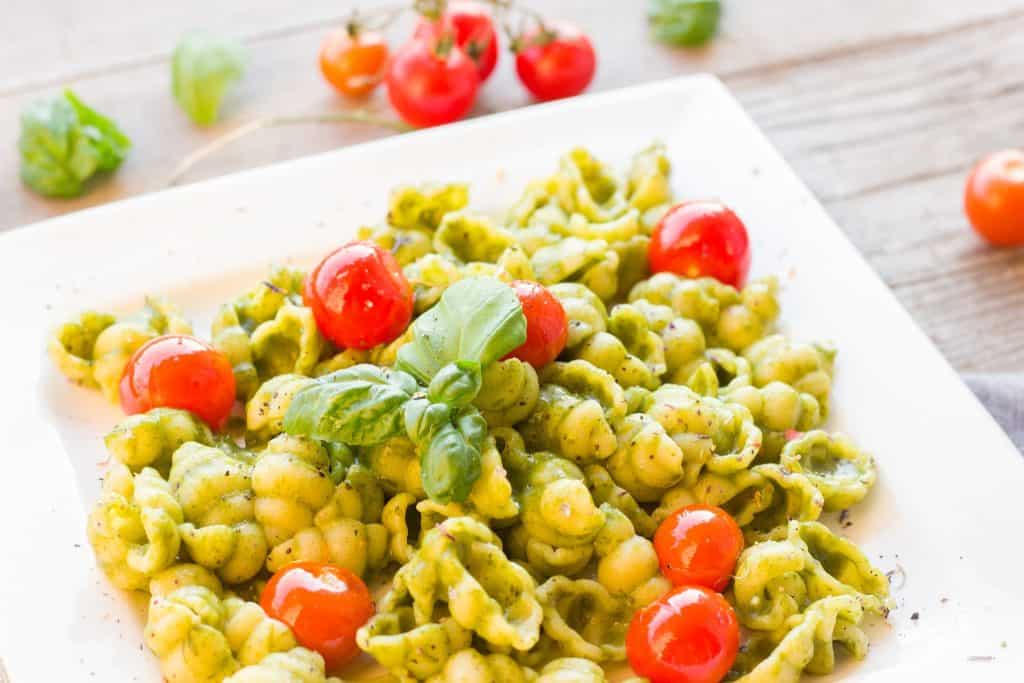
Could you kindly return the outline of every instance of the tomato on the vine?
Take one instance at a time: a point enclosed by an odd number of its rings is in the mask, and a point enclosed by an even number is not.
[[[727,674],[735,660],[739,646],[739,626],[733,609],[721,594],[700,586],[684,586],[675,589],[636,613],[627,632],[626,643],[627,658],[634,671],[654,683],[718,683]]]
[[[143,413],[158,407],[176,408],[190,411],[206,422],[215,430],[222,429],[230,414],[235,398],[235,380],[230,362],[224,354],[203,341],[187,335],[166,335],[150,340],[134,352],[124,370],[119,384],[120,402],[125,414]]]
[[[527,324],[527,334],[525,342],[507,355],[506,358],[514,357],[529,363],[538,369],[553,361],[565,347],[568,335],[568,324],[564,309],[558,299],[545,287],[535,282],[517,279],[510,284],[520,301]]]
[[[591,83],[596,69],[596,54],[590,40],[575,26],[565,23],[539,25],[518,38],[515,45],[517,74],[524,85],[538,100],[551,100],[569,97],[579,94]]]
[[[392,61],[386,78],[388,94],[391,104],[406,122],[417,127],[428,127],[451,122],[462,118],[470,109],[474,103],[480,82],[477,66],[462,49],[453,44],[451,40],[442,36],[438,38],[414,38],[399,49]]]
[[[730,514],[716,506],[694,504],[680,508],[665,519],[656,531],[653,541],[663,575],[676,585],[701,585],[720,592],[725,589],[731,579],[738,557],[744,546],[742,531]]]
[[[387,70],[389,51],[388,45],[382,36],[374,32],[361,30],[353,24],[345,28],[333,31],[327,36],[322,44],[319,55],[319,63],[324,78],[342,94],[352,97],[360,97],[369,94],[383,81]]]
[[[356,631],[371,618],[375,610],[369,591],[363,581],[351,571],[338,566],[315,562],[297,562],[285,566],[272,576],[261,593],[260,604],[267,614],[289,626],[300,644],[322,654],[328,671],[336,671],[358,655],[359,649],[356,643]]]
[[[970,173],[966,185],[964,199],[965,211],[975,231],[991,244],[998,246],[1008,246],[1024,244],[1024,150],[1009,149],[994,153],[981,160]]]
[[[648,250],[648,259],[652,272],[669,272],[692,278],[707,276],[737,287],[742,286],[749,270],[751,256],[748,233],[742,221],[729,209],[717,201],[687,201],[672,207],[653,230]]]
[[[318,326],[324,336],[338,346],[345,348],[366,349],[394,340],[404,332],[411,319],[413,308],[413,292],[400,267],[391,253],[368,241],[354,241],[341,247],[327,256],[310,272],[305,281],[303,295],[305,304],[311,308]]]
[[[435,21],[421,20],[416,29],[414,37],[437,39],[447,33],[453,35],[455,45],[464,51],[475,63],[482,83],[492,74],[498,59],[498,37],[491,14],[484,5],[470,0],[457,0],[449,3],[441,18]]]

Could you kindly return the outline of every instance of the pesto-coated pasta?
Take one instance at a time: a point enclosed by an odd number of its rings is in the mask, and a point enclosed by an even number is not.
[[[827,418],[834,360],[836,352],[832,345],[795,343],[781,335],[772,335],[761,340],[744,351],[744,355],[752,365],[753,381],[756,386],[763,387],[774,381],[784,382],[798,391],[811,395],[818,401],[822,418]]]
[[[285,652],[275,652],[268,655],[257,663],[246,666],[227,678],[224,683],[340,683],[339,679],[327,677],[324,670],[324,661],[321,655],[311,650],[301,647],[296,647]]]
[[[448,256],[462,263],[479,262],[494,263],[513,243],[512,235],[495,225],[488,217],[464,212],[453,212],[445,215],[433,236],[433,246],[435,251],[443,256]]]
[[[563,282],[575,282],[585,285],[604,301],[609,301],[614,297],[618,289],[618,278],[619,256],[604,240],[583,240],[579,238],[570,237],[536,250],[531,257],[531,265],[536,275],[537,281],[545,285],[551,285]]]
[[[247,438],[256,443],[266,442],[283,431],[283,418],[294,396],[300,389],[313,383],[314,379],[296,374],[282,374],[269,379],[260,386],[246,403],[245,415]]]
[[[625,659],[625,634],[632,612],[629,601],[620,596],[614,596],[599,582],[588,579],[570,579],[564,576],[553,576],[538,588],[537,596],[544,610],[543,628],[544,636],[557,642],[561,651],[570,656],[583,658],[596,662],[617,662]]]
[[[848,508],[863,500],[877,477],[874,461],[871,456],[856,447],[849,438],[841,434],[830,435],[820,430],[815,430],[790,441],[782,450],[781,465],[795,472],[803,473],[824,496],[824,510],[839,510]]]
[[[612,593],[628,596],[634,609],[645,606],[669,590],[672,585],[660,574],[657,554],[650,540],[637,534],[632,524],[623,513],[606,504],[601,509],[606,522],[595,540],[595,550],[599,560],[597,567],[597,580]]]
[[[597,332],[585,341],[575,352],[577,356],[608,372],[622,387],[641,386],[651,389],[658,387],[660,376],[666,372],[664,344],[659,336],[651,330],[646,319],[639,311],[629,304],[621,304],[613,308],[607,320],[607,332]]]
[[[588,288],[576,283],[559,283],[549,287],[549,291],[557,298],[562,305],[566,315],[568,324],[568,335],[566,349],[574,349],[594,335],[607,329],[607,310],[601,299]]]
[[[446,214],[463,208],[469,203],[469,188],[462,184],[448,184],[444,185],[402,186],[392,191],[390,198],[387,219],[389,224],[398,228],[408,230],[418,229],[432,232],[438,228]]]
[[[146,467],[152,467],[165,476],[169,473],[172,455],[183,444],[190,441],[213,446],[213,435],[206,423],[188,411],[169,408],[155,408],[146,413],[129,416],[115,426],[104,438],[107,449],[117,460],[125,465],[134,473]]]
[[[207,681],[219,682],[240,668],[223,630],[227,612],[220,598],[211,590],[202,586],[186,586],[163,596],[155,595],[150,599],[145,634],[146,644],[159,659],[161,672],[165,680],[172,683],[203,683]]]
[[[491,427],[511,426],[523,420],[533,412],[539,398],[539,380],[536,370],[529,364],[515,358],[511,358],[491,365],[483,372],[483,383],[473,402]]]
[[[507,655],[499,654],[484,655],[473,649],[467,648],[452,655],[437,674],[428,679],[426,683],[527,683],[535,679],[535,673],[522,667]]]
[[[314,515],[330,500],[335,488],[330,476],[331,462],[327,451],[315,441],[302,437],[280,435],[269,442],[265,450],[259,454],[252,471],[252,487],[255,495],[254,506],[255,518],[263,527],[268,543],[273,547],[292,537],[301,530],[312,525]]]

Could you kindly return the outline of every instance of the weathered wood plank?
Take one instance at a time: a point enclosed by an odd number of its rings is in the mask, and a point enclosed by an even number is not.
[[[900,41],[828,60],[727,79],[744,104],[953,364],[963,370],[1013,370],[1024,365],[1024,250],[996,250],[985,247],[968,228],[961,207],[964,176],[974,160],[992,149],[1021,144],[1024,128],[1024,11],[1015,11],[1000,20],[972,26],[931,39]]]

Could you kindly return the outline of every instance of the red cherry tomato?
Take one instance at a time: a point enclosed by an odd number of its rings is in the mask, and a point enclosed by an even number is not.
[[[649,265],[654,272],[670,272],[690,278],[709,276],[736,287],[742,286],[749,270],[750,260],[749,238],[744,223],[729,209],[716,201],[689,201],[677,205],[668,211],[653,231],[648,251]]]
[[[235,398],[235,381],[231,364],[225,355],[208,344],[193,337],[185,335],[166,335],[148,341],[134,353],[123,371],[119,387],[121,407],[126,414],[142,413],[158,407],[178,408],[190,411],[205,421],[215,430],[223,428],[232,409]]]
[[[425,19],[418,24],[414,36],[418,38],[429,38],[436,39],[447,33],[454,36],[455,45],[460,48],[475,62],[481,83],[492,74],[498,59],[498,38],[490,12],[481,4],[467,0],[449,2],[447,8],[440,20],[432,22]]]
[[[382,82],[386,74],[389,51],[388,45],[378,33],[358,31],[352,27],[331,32],[323,42],[319,55],[319,63],[324,78],[340,92],[346,96],[359,97],[369,94]]]
[[[462,118],[474,104],[480,81],[476,65],[462,49],[438,39],[414,38],[399,50],[392,61],[387,77],[388,96],[393,106],[405,121],[414,126],[427,127],[451,122]]]
[[[568,334],[568,324],[564,309],[558,299],[545,287],[535,282],[522,280],[515,280],[510,285],[521,302],[527,325],[527,336],[525,342],[506,356],[506,358],[514,357],[529,363],[538,369],[553,361],[565,347]]]
[[[413,292],[401,269],[391,253],[368,241],[357,241],[346,244],[323,259],[305,279],[303,295],[306,305],[311,308],[318,326],[324,336],[338,346],[346,348],[365,349],[392,341],[402,334],[410,322],[413,309]]]
[[[566,23],[538,27],[526,33],[519,39],[516,51],[516,70],[524,86],[539,100],[551,100],[574,96],[585,90],[593,78],[596,68],[596,54],[590,41],[577,27]]]
[[[297,562],[285,566],[272,576],[261,593],[260,604],[268,615],[288,625],[301,645],[320,653],[324,658],[328,671],[336,671],[358,655],[359,649],[356,643],[356,631],[371,618],[375,610],[369,591],[361,579],[350,571],[341,567],[315,562]]]
[[[964,202],[967,215],[976,232],[991,244],[998,246],[1024,245],[1024,150],[1004,150],[987,156],[976,165],[969,176],[966,184]]]
[[[743,535],[736,521],[724,510],[714,506],[695,504],[679,509],[665,519],[656,531],[654,543],[663,575],[676,585],[699,585],[720,592],[728,585],[744,543]]]
[[[733,609],[722,595],[700,586],[684,586],[675,589],[636,613],[630,625],[626,640],[627,657],[634,671],[654,683],[717,683],[728,673],[737,655],[739,644],[739,626]]]

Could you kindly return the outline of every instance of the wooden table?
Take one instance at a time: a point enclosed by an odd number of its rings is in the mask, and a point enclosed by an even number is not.
[[[1024,251],[987,249],[972,235],[961,213],[963,177],[974,160],[991,149],[1024,144],[1024,0],[769,0],[727,0],[721,34],[711,47],[698,51],[671,50],[648,40],[642,0],[535,0],[548,16],[575,20],[592,35],[601,59],[593,90],[604,90],[690,72],[712,71],[724,80],[958,370],[1024,370]],[[322,0],[288,3],[265,0],[182,0],[141,5],[127,0],[13,0],[0,27],[0,127],[9,142],[0,147],[0,230],[162,187],[182,157],[232,128],[260,116],[335,111],[347,106],[322,83],[314,59],[325,29],[338,24],[355,3]],[[19,113],[30,100],[52,94],[69,84],[90,104],[117,119],[136,144],[120,173],[82,199],[46,201],[23,189],[17,179],[16,139]],[[170,97],[168,56],[182,32],[195,27],[240,37],[250,47],[249,73],[226,105],[224,123],[206,131],[191,126]],[[209,158],[187,175],[189,182],[390,134],[374,128],[336,124],[279,128],[259,132]],[[498,71],[481,96],[476,114],[529,104],[503,54]],[[387,108],[380,97],[369,105]]]

